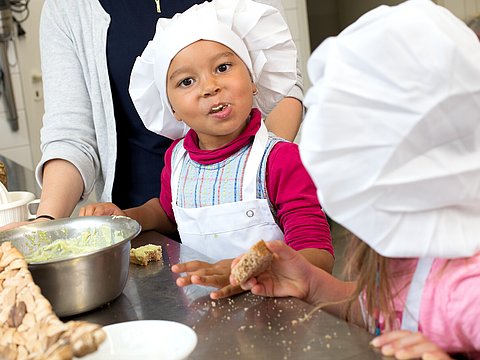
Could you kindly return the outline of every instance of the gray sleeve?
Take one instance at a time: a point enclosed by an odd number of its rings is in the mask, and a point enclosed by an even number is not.
[[[81,61],[78,55],[79,49],[82,45],[82,33],[71,26],[68,17],[74,10],[68,10],[75,0],[45,0],[40,22],[40,46],[44,92],[45,110],[41,132],[41,143],[42,157],[36,169],[37,182],[42,185],[42,177],[43,165],[50,159],[63,159],[69,161],[79,170],[84,182],[84,197],[88,196],[94,188],[95,180],[100,174],[100,164],[95,130],[92,117],[92,107]]]
[[[294,87],[290,91],[287,95],[288,97],[292,97],[297,99],[303,103],[304,93],[303,79],[302,75],[298,55],[296,61],[297,67],[297,81]],[[256,2],[265,4],[277,8],[280,12],[285,20],[286,22],[286,17],[282,2],[281,0],[255,0]]]

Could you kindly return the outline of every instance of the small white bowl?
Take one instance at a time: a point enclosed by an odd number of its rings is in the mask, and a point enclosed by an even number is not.
[[[81,358],[83,360],[130,360],[134,359],[151,360],[155,359],[170,360],[179,360],[187,358],[194,349],[197,343],[197,336],[194,330],[186,325],[177,322],[161,320],[140,320],[114,324],[103,327],[107,335],[106,339],[100,346],[97,351]]]
[[[29,205],[40,202],[37,198],[35,201],[35,195],[32,193],[24,191],[16,191],[7,193],[9,202],[0,204],[0,226],[6,225],[14,222],[18,222],[32,219],[36,216],[29,211]]]

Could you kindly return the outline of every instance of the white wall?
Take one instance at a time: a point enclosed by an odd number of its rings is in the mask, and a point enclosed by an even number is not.
[[[294,40],[296,44],[302,72],[304,84],[305,88],[309,87],[309,83],[306,70],[306,62],[311,52],[306,5],[306,0],[282,0],[285,11],[288,24]]]

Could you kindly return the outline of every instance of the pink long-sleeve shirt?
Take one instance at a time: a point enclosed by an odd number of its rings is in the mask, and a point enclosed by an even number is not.
[[[469,258],[453,259],[435,259],[424,287],[421,301],[419,330],[430,340],[449,353],[468,353],[471,359],[480,359],[480,253]],[[403,274],[392,278],[394,290],[394,306],[397,313],[398,327],[401,327],[401,319],[410,283],[417,263],[417,259],[399,259],[392,261],[392,274]]]
[[[284,234],[284,241],[291,247],[296,250],[311,248],[323,249],[333,254],[333,247],[328,222],[317,198],[315,185],[301,162],[297,144],[282,141],[276,144],[271,151],[267,161],[266,184],[269,199],[276,212],[277,221]],[[196,133],[191,129],[187,134],[184,141],[184,146],[192,160],[205,165],[217,163],[226,159],[253,141],[254,137],[260,126],[260,113],[254,109],[249,123],[243,133],[230,143],[221,148],[213,150],[203,150],[198,147],[198,139]],[[172,207],[171,180],[171,170],[172,152],[178,141],[177,139],[167,151],[165,157],[165,165],[161,178],[162,184],[161,188],[160,201],[162,207],[171,221],[175,223],[174,213]]]

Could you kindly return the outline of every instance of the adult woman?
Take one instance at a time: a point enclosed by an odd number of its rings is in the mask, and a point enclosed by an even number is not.
[[[79,200],[87,198],[94,190],[99,201],[114,201],[122,207],[135,206],[159,194],[159,178],[163,163],[163,156],[171,141],[146,130],[136,112],[128,94],[128,82],[133,62],[153,36],[157,19],[161,17],[170,17],[200,1],[189,0],[179,1],[164,1],[154,0],[142,2],[127,0],[46,0],[41,19],[41,42],[42,64],[45,92],[45,109],[44,124],[41,133],[43,155],[36,172],[37,178],[42,187],[41,201],[37,213],[40,220],[70,216]],[[273,131],[284,137],[293,138],[298,130],[302,112],[301,102],[293,98],[285,98],[266,119],[266,124]],[[292,113],[290,124],[276,122],[276,113]],[[301,99],[301,78],[292,96]],[[271,1],[272,5],[281,6],[279,0]]]

